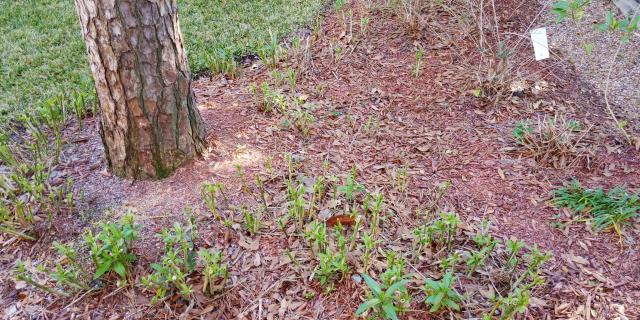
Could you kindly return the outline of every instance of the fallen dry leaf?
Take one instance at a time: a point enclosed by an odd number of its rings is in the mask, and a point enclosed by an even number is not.
[[[355,224],[355,218],[349,215],[337,215],[330,218],[326,222],[329,227],[333,227],[337,225],[339,223],[343,226],[350,226],[354,224]]]

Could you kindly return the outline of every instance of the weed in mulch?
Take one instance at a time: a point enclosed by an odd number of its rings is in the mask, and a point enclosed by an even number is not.
[[[640,209],[640,195],[630,193],[622,187],[616,187],[606,193],[602,188],[594,189],[586,189],[577,181],[573,181],[566,186],[553,191],[551,203],[558,207],[567,207],[579,218],[590,222],[594,230],[599,231],[608,229],[612,229],[622,238],[622,228],[626,225],[630,225],[638,217]]]
[[[520,155],[533,158],[539,165],[552,167],[558,169],[576,166],[584,166],[589,167],[593,160],[593,151],[588,139],[589,138],[590,128],[583,128],[582,124],[575,120],[567,120],[565,116],[559,115],[552,117],[544,117],[540,118],[535,122],[528,120],[521,121],[516,124],[512,132],[512,138]]]

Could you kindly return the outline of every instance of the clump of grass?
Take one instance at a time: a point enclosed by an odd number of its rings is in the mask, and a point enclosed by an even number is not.
[[[277,35],[270,31],[269,34],[269,41],[261,43],[257,48],[257,53],[262,63],[269,68],[276,68],[283,54],[284,48],[280,45],[278,40]]]
[[[279,111],[283,113],[286,113],[289,107],[286,97],[278,90],[271,87],[268,82],[264,81],[258,86],[254,84],[250,85],[249,89],[253,96],[254,100],[257,110],[263,112],[267,113],[271,113],[275,111]]]
[[[233,55],[226,50],[220,50],[219,52],[207,56],[208,65],[212,75],[216,75],[220,74],[228,77],[234,79],[238,77],[242,70],[238,62],[234,59]]]
[[[638,216],[640,209],[640,195],[630,193],[622,187],[616,187],[606,193],[602,188],[594,189],[585,189],[578,181],[574,181],[565,187],[552,191],[552,204],[558,207],[566,207],[572,210],[576,214],[582,217],[587,217],[593,224],[594,230],[600,230],[613,229],[618,235],[622,235],[622,227],[628,224]]]
[[[518,150],[522,155],[533,158],[539,165],[550,166],[558,169],[568,167],[576,164],[581,160],[586,160],[588,164],[590,161],[590,153],[585,138],[589,132],[589,129],[584,129],[582,125],[577,121],[573,120],[568,120],[563,116],[557,115],[551,118],[543,118],[538,120],[535,124],[527,120],[518,122],[514,128],[512,133],[514,142]]]

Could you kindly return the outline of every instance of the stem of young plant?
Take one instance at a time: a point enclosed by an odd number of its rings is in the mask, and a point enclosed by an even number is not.
[[[361,221],[362,220],[361,217],[356,217],[356,221],[354,226],[350,244],[349,249],[351,251],[353,251],[355,247],[356,240],[358,237],[358,233]],[[353,213],[354,215],[356,214],[355,209]]]
[[[0,232],[4,233],[24,239],[31,241],[36,241],[36,238],[33,237],[20,232],[4,226],[0,226]]]

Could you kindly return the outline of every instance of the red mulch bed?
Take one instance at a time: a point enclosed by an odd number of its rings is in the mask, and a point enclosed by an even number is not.
[[[204,181],[222,181],[233,206],[256,204],[255,199],[243,193],[234,164],[242,164],[250,183],[254,174],[264,171],[266,157],[273,157],[275,167],[284,168],[281,156],[287,152],[301,158],[300,171],[309,176],[322,173],[322,161],[329,160],[332,173],[345,174],[356,165],[360,181],[372,190],[381,189],[398,205],[391,235],[414,227],[413,211],[425,203],[435,186],[449,179],[452,183],[445,202],[464,219],[490,219],[496,234],[505,238],[515,237],[554,253],[548,285],[539,298],[546,300],[546,307],[532,308],[526,318],[536,319],[565,318],[580,319],[585,305],[602,310],[601,318],[613,319],[612,304],[626,305],[626,314],[630,320],[640,316],[640,272],[637,225],[627,228],[623,244],[610,232],[592,233],[581,223],[573,223],[562,230],[549,226],[559,211],[548,204],[550,191],[575,177],[588,187],[624,185],[631,190],[640,189],[640,159],[637,152],[619,143],[608,124],[600,99],[575,78],[568,64],[555,58],[541,62],[528,62],[533,53],[526,39],[512,59],[524,62],[517,72],[531,76],[529,82],[546,81],[549,89],[537,95],[529,92],[519,97],[508,96],[496,104],[467,93],[474,88],[475,67],[482,63],[472,40],[461,32],[443,37],[443,30],[456,30],[456,23],[449,12],[438,10],[428,12],[420,30],[408,31],[401,17],[389,10],[371,11],[368,35],[345,36],[333,10],[326,14],[322,34],[313,45],[311,58],[303,66],[297,91],[316,107],[312,112],[316,120],[308,139],[295,129],[281,129],[281,116],[258,112],[248,86],[274,80],[267,69],[255,61],[245,68],[244,74],[235,80],[199,78],[193,86],[209,132],[210,152],[162,181],[126,181],[106,174],[100,142],[92,120],[79,132],[71,124],[66,134],[73,143],[66,149],[59,171],[75,179],[77,191],[83,190],[79,216],[60,217],[36,244],[9,244],[2,249],[2,270],[8,270],[16,256],[44,256],[52,240],[72,240],[85,227],[104,216],[104,211],[113,207],[116,217],[129,209],[139,215],[143,229],[137,249],[140,270],[157,259],[161,246],[154,233],[182,218],[185,205],[200,211],[198,246],[223,248],[232,268],[231,283],[222,296],[213,298],[197,295],[197,304],[191,307],[178,300],[167,308],[151,306],[139,288],[113,288],[86,297],[63,310],[71,301],[57,300],[26,288],[15,288],[13,281],[2,276],[2,301],[5,306],[17,301],[23,314],[38,314],[43,318],[171,318],[177,315],[215,319],[279,317],[289,319],[350,319],[364,295],[364,287],[348,278],[337,284],[333,293],[323,294],[324,288],[310,278],[313,268],[299,268],[282,258],[288,248],[299,253],[299,263],[310,266],[311,259],[298,240],[286,240],[273,221],[267,222],[256,251],[242,246],[249,238],[240,231],[227,232],[220,222],[208,218],[197,187]],[[518,120],[553,115],[558,112],[593,126],[593,163],[558,169],[542,166],[512,151],[511,131]],[[512,10],[513,2],[505,1],[497,7],[501,21],[514,33],[523,33],[541,8],[526,1],[516,13]],[[408,168],[410,180],[406,200],[398,201],[391,184],[393,169],[402,166]],[[412,75],[417,44],[425,47],[424,65],[418,78]],[[416,301],[404,318],[429,319],[426,305]],[[354,22],[366,12],[362,6],[353,4]],[[336,62],[332,51],[335,46],[343,48],[343,56]],[[376,129],[364,130],[364,125],[371,120]],[[586,259],[587,264],[574,262],[576,256]],[[515,36],[504,41],[518,41]]]

